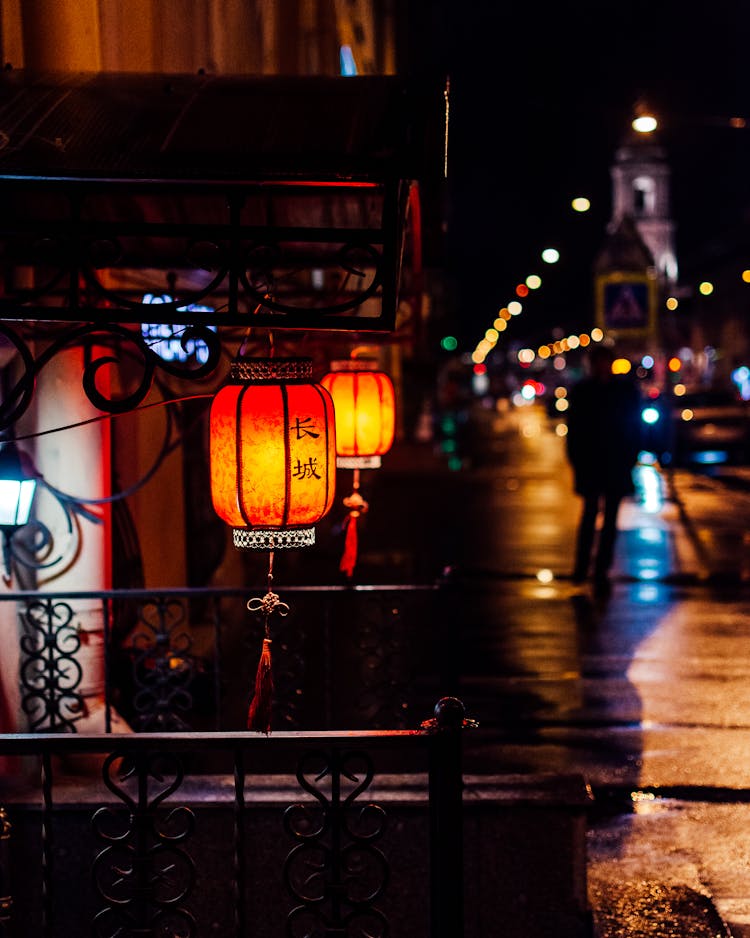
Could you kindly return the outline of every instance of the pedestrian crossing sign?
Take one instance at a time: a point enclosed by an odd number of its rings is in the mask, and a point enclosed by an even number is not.
[[[596,280],[596,324],[608,334],[626,337],[645,337],[654,335],[656,327],[656,278],[636,272],[610,272],[598,276]]]

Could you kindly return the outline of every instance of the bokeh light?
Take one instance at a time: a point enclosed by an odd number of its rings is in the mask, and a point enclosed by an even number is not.
[[[714,287],[712,283],[708,281],[704,281],[700,283],[698,288],[700,293],[705,296],[707,296],[713,293]]]
[[[519,315],[522,311],[523,307],[521,303],[517,301],[512,301],[508,304],[507,309],[510,314],[514,316]]]
[[[535,274],[532,274],[527,277],[525,282],[527,287],[531,290],[535,290],[540,288],[542,284],[542,278]]]
[[[590,200],[585,197],[580,196],[573,199],[571,203],[573,210],[579,213],[585,213],[590,209],[591,205]]]
[[[529,293],[529,287],[525,284],[518,284],[515,288],[516,295],[522,298],[526,297]]]
[[[665,304],[667,308],[671,311],[677,310],[679,304],[677,298],[673,297],[668,297]]]
[[[457,348],[458,344],[456,337],[448,335],[442,338],[440,344],[444,351],[453,351]]]
[[[653,132],[657,129],[658,125],[656,118],[652,115],[642,115],[635,118],[632,122],[633,129],[640,133],[644,134]]]
[[[549,247],[542,250],[541,257],[544,262],[548,264],[553,264],[558,262],[560,258],[560,252],[555,248]]]

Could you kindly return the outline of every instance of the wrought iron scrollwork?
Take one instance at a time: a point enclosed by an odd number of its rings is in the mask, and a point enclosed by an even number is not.
[[[285,294],[293,294],[292,282],[299,272],[296,268],[301,266],[290,250],[284,251],[279,243],[258,243],[249,248],[245,257],[246,269],[240,273],[240,281],[247,296],[258,305],[276,313],[299,313],[310,307],[309,295],[296,303],[284,298]],[[377,293],[382,286],[382,254],[374,245],[367,243],[346,243],[335,253],[334,258],[342,273],[341,292],[347,299],[332,300],[328,295],[316,309],[327,315],[336,315],[353,310]],[[351,277],[356,277],[361,283],[351,286]]]
[[[217,333],[203,325],[189,325],[179,337],[184,350],[197,341],[206,345],[207,352],[203,363],[192,365],[166,361],[153,351],[139,332],[116,323],[81,324],[70,328],[45,347],[44,351],[35,359],[29,347],[20,334],[4,322],[0,321],[0,337],[4,337],[18,353],[21,367],[21,375],[0,401],[0,429],[8,428],[23,415],[31,404],[37,377],[46,364],[65,348],[80,345],[110,347],[116,354],[99,355],[86,363],[82,373],[82,387],[87,397],[96,408],[108,414],[124,413],[140,405],[150,392],[157,369],[177,378],[197,380],[210,376],[218,364],[221,356],[221,341]],[[136,386],[126,394],[115,399],[102,394],[97,385],[97,376],[102,368],[113,365],[122,366],[126,360],[130,369],[136,361],[141,369]]]
[[[189,712],[193,705],[191,687],[195,670],[195,659],[191,652],[192,638],[186,626],[186,611],[184,603],[176,599],[157,598],[144,602],[139,609],[139,624],[132,638],[133,670],[136,690],[133,703],[136,713],[134,721],[136,728],[142,731],[181,731],[191,729],[179,714]]]
[[[64,732],[75,732],[75,723],[85,715],[84,698],[77,692],[82,676],[82,668],[76,657],[81,641],[71,606],[64,602],[50,599],[29,601],[22,615],[26,631],[21,640],[21,647],[24,658],[20,671],[22,708],[29,718],[31,731]]]
[[[210,272],[204,284],[198,288],[194,287],[188,292],[181,290],[181,296],[160,304],[159,317],[162,322],[172,317],[176,323],[184,318],[187,307],[204,303],[212,306],[212,298],[219,289],[227,276],[229,263],[226,245],[204,239],[186,241],[184,257],[194,272],[198,270]],[[135,314],[142,321],[150,321],[154,314],[153,306],[141,298],[135,298],[126,291],[113,289],[104,285],[96,274],[94,270],[108,267],[118,261],[124,251],[117,238],[100,240],[90,243],[88,251],[88,265],[83,268],[82,273],[89,291],[99,299],[103,299],[112,307]]]
[[[376,845],[386,829],[386,814],[380,805],[356,801],[370,787],[374,774],[371,758],[363,751],[310,752],[301,759],[297,771],[297,778],[301,787],[314,797],[314,802],[295,804],[286,809],[284,821],[286,830],[297,843],[285,860],[284,877],[288,891],[298,903],[287,916],[288,936],[322,936],[335,933],[356,938],[385,938],[389,930],[386,917],[376,904],[383,895],[389,878],[389,868],[385,855]]]
[[[184,775],[181,763],[175,754],[153,753],[126,755],[116,752],[107,757],[102,768],[104,784],[122,803],[122,807],[104,806],[94,814],[93,824],[96,835],[105,845],[94,861],[94,880],[96,891],[105,904],[94,918],[94,934],[102,938],[136,934],[169,935],[175,938],[191,938],[197,934],[196,921],[186,905],[195,882],[195,866],[192,858],[182,846],[192,834],[195,821],[194,813],[186,806],[180,805],[167,809],[162,804],[181,787]]]

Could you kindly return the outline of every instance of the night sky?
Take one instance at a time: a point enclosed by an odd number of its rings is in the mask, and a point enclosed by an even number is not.
[[[552,327],[582,329],[591,325],[591,262],[603,239],[611,208],[610,167],[616,148],[629,128],[634,103],[641,97],[662,117],[661,139],[672,165],[672,195],[679,263],[696,252],[703,240],[734,225],[750,202],[750,131],[725,128],[717,121],[738,115],[750,118],[750,2],[721,0],[696,6],[664,0],[629,0],[621,5],[598,2],[560,3],[442,2],[430,6],[435,51],[430,67],[447,69],[451,80],[450,168],[447,207],[449,225],[445,261],[456,287],[455,332],[472,348],[502,304],[513,298],[514,285],[534,271],[548,278],[514,325],[518,336],[543,341]],[[564,258],[554,269],[539,262],[539,252],[549,243],[559,248]],[[584,216],[570,211],[570,198],[580,194],[590,197],[593,209]]]

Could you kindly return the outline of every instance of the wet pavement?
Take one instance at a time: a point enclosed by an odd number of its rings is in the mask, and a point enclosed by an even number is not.
[[[379,565],[396,564],[405,577],[428,578],[449,570],[458,591],[450,653],[456,664],[456,689],[480,727],[466,734],[466,773],[581,772],[596,797],[588,833],[588,881],[598,936],[750,935],[750,589],[750,538],[745,533],[750,501],[740,472],[729,489],[725,481],[695,477],[683,470],[667,473],[646,464],[640,472],[637,496],[623,503],[611,587],[605,593],[569,580],[579,503],[573,495],[562,439],[543,410],[533,407],[503,414],[477,410],[463,468],[452,472],[430,444],[402,446],[373,488],[372,515],[363,537],[362,572],[377,575]]]

